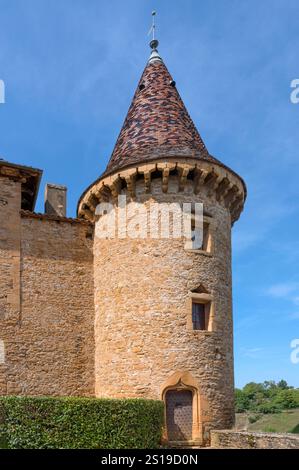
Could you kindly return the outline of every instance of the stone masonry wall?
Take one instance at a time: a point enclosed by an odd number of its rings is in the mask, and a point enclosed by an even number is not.
[[[226,428],[232,426],[234,420],[233,401],[233,356],[232,333],[231,270],[231,219],[228,211],[210,198],[206,191],[195,197],[191,181],[186,187],[184,192],[178,192],[178,181],[175,176],[170,178],[168,192],[162,193],[160,179],[153,179],[151,186],[151,194],[145,194],[143,182],[137,182],[136,199],[147,206],[151,202],[204,202],[204,209],[212,214],[213,254],[188,252],[184,248],[184,240],[146,239],[95,239],[94,246],[95,307],[96,315],[95,331],[96,341],[95,360],[96,380],[96,396],[111,397],[141,397],[161,399],[163,385],[175,371],[188,371],[199,384],[201,403],[201,421],[206,432],[211,428]],[[215,312],[213,331],[194,331],[186,326],[191,317],[191,310],[189,292],[202,284],[213,297]]]
[[[211,431],[211,448],[224,448],[247,449],[299,449],[299,437],[295,435],[289,434],[260,433],[245,432],[230,430]]]
[[[8,315],[17,319],[19,310],[20,294],[19,276],[20,268],[20,246],[21,226],[19,210],[21,205],[21,184],[10,180],[6,178],[0,178],[0,284],[1,288],[0,293],[0,320],[4,318]]]
[[[5,363],[0,365],[0,394],[47,395],[67,395],[90,396],[94,395],[94,301],[92,241],[89,225],[69,221],[59,222],[45,218],[40,219],[28,216],[21,218],[12,200],[9,211],[15,224],[11,233],[21,233],[18,253],[7,245],[2,247],[0,263],[0,293],[12,288],[19,302],[18,312],[10,310],[8,300],[1,298],[0,338],[5,344]],[[7,275],[10,270],[11,257],[19,258],[20,268],[17,276]],[[7,223],[1,213],[1,224]]]
[[[7,389],[7,368],[6,357],[7,353],[4,338],[6,336],[5,329],[5,325],[8,318],[14,325],[19,321],[20,303],[20,239],[21,221],[20,217],[21,197],[21,184],[4,177],[0,178],[0,333],[1,349],[0,372],[0,394],[6,393]]]

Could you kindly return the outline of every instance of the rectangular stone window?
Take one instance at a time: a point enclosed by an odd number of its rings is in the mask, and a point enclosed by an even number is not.
[[[192,300],[192,320],[193,330],[209,330],[210,305],[210,302],[206,303],[202,303],[195,300]]]
[[[212,243],[210,226],[211,218],[204,216],[203,227],[202,241],[199,245],[196,235],[196,223],[195,216],[193,213],[191,216],[191,240],[187,240],[185,244],[185,249],[188,250],[211,253],[212,249]]]

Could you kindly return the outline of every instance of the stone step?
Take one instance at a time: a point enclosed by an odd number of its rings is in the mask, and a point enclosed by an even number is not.
[[[191,441],[172,441],[168,442],[168,447],[176,449],[202,449],[207,448],[203,446],[200,441],[193,440]]]

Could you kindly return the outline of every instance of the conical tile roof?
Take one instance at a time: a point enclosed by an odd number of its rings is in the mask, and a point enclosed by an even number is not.
[[[150,162],[172,159],[189,158],[201,161],[206,161],[220,166],[240,179],[244,188],[244,192],[246,196],[246,187],[242,178],[219,160],[210,155],[183,102],[177,90],[174,82],[156,48],[158,44],[158,40],[152,40],[150,45],[153,50],[139,82],[130,107],[111,156],[105,171],[85,190],[78,202],[78,209],[87,193],[105,177],[117,173],[123,169],[140,165]]]
[[[107,167],[105,173],[110,173],[127,166],[148,161],[159,158],[172,157],[197,157],[211,161],[219,162],[209,155],[204,143],[195,126],[178,92],[174,82],[167,68],[155,48],[142,74],[130,107]]]

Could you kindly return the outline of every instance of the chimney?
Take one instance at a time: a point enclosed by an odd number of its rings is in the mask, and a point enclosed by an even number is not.
[[[45,213],[48,215],[60,216],[61,217],[66,217],[66,196],[67,188],[64,186],[52,184],[47,184],[45,190]]]

